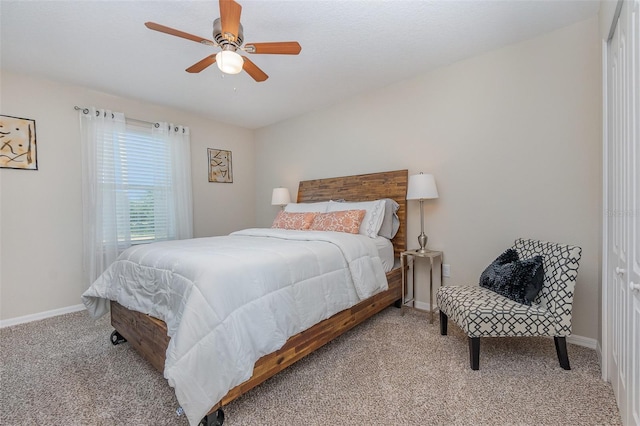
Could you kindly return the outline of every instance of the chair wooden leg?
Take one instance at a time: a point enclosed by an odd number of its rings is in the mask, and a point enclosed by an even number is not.
[[[566,342],[566,337],[554,337],[555,346],[558,358],[561,368],[567,370],[571,370],[568,357]]]
[[[447,335],[448,317],[446,317],[448,316],[441,311],[439,312],[440,316],[440,334],[443,335]]]
[[[472,370],[479,370],[479,361],[480,341],[480,337],[469,337],[469,348],[470,362],[470,366]]]

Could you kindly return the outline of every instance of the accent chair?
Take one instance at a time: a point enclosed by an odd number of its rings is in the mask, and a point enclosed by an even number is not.
[[[480,286],[443,286],[438,290],[436,298],[440,313],[440,335],[447,335],[448,318],[452,320],[468,335],[471,370],[479,370],[480,337],[537,336],[550,336],[554,338],[557,355],[561,367],[566,370],[571,370],[567,353],[566,338],[571,332],[572,304],[581,251],[580,247],[528,239],[517,239],[512,247],[522,259],[529,259],[541,255],[544,274],[542,288],[535,297],[530,306],[517,302],[494,291]]]

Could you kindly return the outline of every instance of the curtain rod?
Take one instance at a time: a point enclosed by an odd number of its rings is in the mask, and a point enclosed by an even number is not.
[[[131,118],[125,116],[125,119],[131,121],[154,125],[157,129],[160,125],[156,122],[151,122],[139,119]],[[74,106],[75,111],[76,110],[80,110],[85,114],[89,113],[89,109],[85,107]]]

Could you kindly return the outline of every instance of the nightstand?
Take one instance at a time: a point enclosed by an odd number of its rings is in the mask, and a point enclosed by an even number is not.
[[[418,250],[410,250],[401,252],[400,256],[402,275],[402,299],[401,310],[408,308],[424,311],[415,307],[415,281],[416,277],[415,268],[415,264],[416,258],[424,258],[429,260],[429,287],[430,323],[433,323],[434,319],[433,294],[433,275],[434,261],[439,258],[440,264],[440,285],[443,284],[443,251],[425,250],[423,253]],[[412,268],[412,295],[410,299],[406,299],[406,294],[408,291],[407,285],[408,259],[409,255],[414,258],[414,264]]]

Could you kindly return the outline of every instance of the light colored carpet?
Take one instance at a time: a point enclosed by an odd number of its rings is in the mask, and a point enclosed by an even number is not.
[[[467,337],[450,322],[448,336],[440,336],[438,323],[429,324],[425,314],[411,311],[402,316],[397,308],[389,308],[332,342],[227,406],[225,425],[522,425],[618,425],[620,420],[611,386],[602,381],[596,351],[573,345],[568,348],[572,371],[564,371],[559,367],[552,338],[481,339],[480,371],[469,370]],[[187,425],[186,418],[176,416],[177,401],[168,383],[127,344],[112,346],[108,339],[112,329],[106,316],[98,321],[90,320],[85,311],[0,330],[0,374],[1,410],[0,425],[46,424],[57,425]]]

